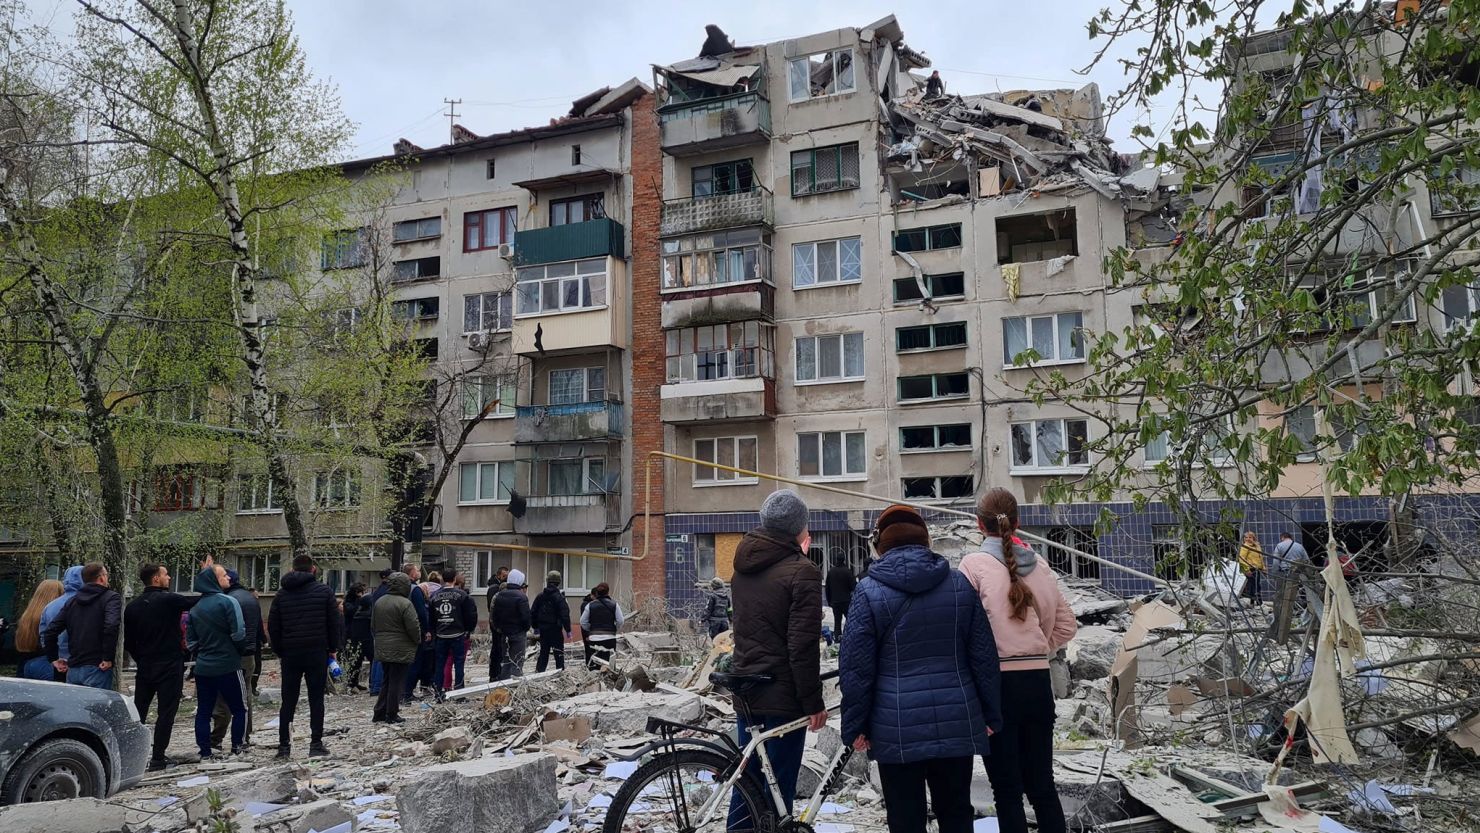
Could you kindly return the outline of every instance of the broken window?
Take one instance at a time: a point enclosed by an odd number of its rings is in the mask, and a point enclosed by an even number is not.
[[[1082,579],[1100,579],[1100,565],[1096,562],[1078,554],[1069,552],[1061,547],[1071,548],[1098,557],[1098,540],[1093,527],[1056,526],[1039,533],[1051,542],[1060,546],[1045,545],[1043,552],[1056,572]]]
[[[894,233],[894,252],[911,252],[960,247],[962,239],[961,232],[961,224],[957,223],[912,229],[899,230]]]
[[[1231,560],[1236,556],[1238,537],[1235,530],[1224,536],[1216,527],[1204,524],[1187,529],[1175,524],[1152,526],[1152,550],[1157,577],[1170,581],[1201,577],[1212,559]]]
[[[897,352],[965,347],[966,343],[966,323],[941,323],[914,327],[901,327],[896,330]]]
[[[930,292],[931,301],[935,301],[964,298],[964,273],[950,273],[952,274],[922,275],[923,279]],[[908,303],[923,300],[919,284],[914,277],[896,278],[893,283],[895,303]]]
[[[1233,432],[1232,422],[1227,420],[1207,429],[1202,435],[1200,455],[1190,461],[1190,465],[1199,466],[1209,463],[1219,467],[1229,465],[1232,461],[1231,453],[1224,445]],[[1169,431],[1163,431],[1148,442],[1144,450],[1144,457],[1148,464],[1158,463],[1180,453],[1186,444],[1182,442],[1171,442]]]
[[[925,500],[965,498],[974,496],[974,483],[972,475],[965,476],[907,477],[902,479],[903,499],[921,499]]]
[[[399,243],[434,238],[441,235],[441,217],[430,217],[421,219],[398,222],[393,225],[393,241]]]
[[[1087,420],[1081,419],[1043,419],[1012,423],[1010,429],[1012,450],[1011,469],[1012,474],[1032,474],[1036,470],[1052,472],[1071,467],[1088,466]]]
[[[413,354],[429,361],[437,361],[439,350],[438,338],[424,338],[412,340]]]
[[[907,402],[937,399],[963,398],[969,395],[969,375],[964,372],[901,376],[898,381],[899,401]]]
[[[427,257],[394,262],[392,279],[396,282],[400,282],[434,278],[440,276],[440,256]]]
[[[850,47],[792,59],[788,67],[788,84],[791,101],[795,102],[855,91],[854,54]]]
[[[758,470],[758,439],[754,436],[699,439],[694,440],[694,459],[754,471]],[[696,485],[716,485],[753,484],[759,481],[755,478],[708,466],[695,465],[693,480]]]
[[[1431,213],[1436,216],[1464,214],[1480,209],[1480,167],[1461,165],[1454,169],[1450,175],[1446,177],[1437,170],[1431,172],[1427,182],[1430,196]]]
[[[1296,461],[1307,462],[1315,460],[1316,442],[1316,425],[1313,405],[1302,405],[1290,410],[1284,417],[1284,431],[1295,440],[1299,449],[1296,454]]]
[[[919,451],[958,450],[971,447],[971,432],[969,423],[906,427],[900,429],[901,451]]]
[[[861,185],[857,143],[846,144],[798,151],[791,153],[791,192],[793,196],[823,193],[857,188]]]
[[[863,334],[858,332],[840,334],[800,337],[795,340],[795,378],[797,382],[832,382],[862,380],[864,375]]]
[[[604,194],[599,193],[552,201],[550,205],[550,227],[579,223],[606,217],[604,210]]]
[[[1068,312],[1054,315],[1002,318],[1004,339],[1004,367],[1024,367],[1036,364],[1079,362],[1085,359],[1083,332],[1083,312]],[[1030,349],[1036,356],[1036,360],[1026,356]]]
[[[391,313],[393,319],[404,321],[411,320],[433,320],[439,317],[440,300],[436,297],[406,299],[392,302]]]
[[[1015,263],[1048,260],[1062,256],[1077,255],[1077,229],[1074,209],[1067,209],[1059,211],[996,218],[996,232],[999,263]]]
[[[805,478],[838,479],[859,479],[866,476],[865,433],[861,431],[832,431],[816,433],[798,433],[798,475]]]
[[[752,159],[734,161],[703,166],[697,166],[692,169],[691,187],[693,197],[750,192],[755,186]]]
[[[667,382],[671,384],[736,378],[773,377],[773,348],[774,328],[759,321],[750,321],[670,330],[666,331],[667,361]]]
[[[365,246],[366,228],[358,228],[330,232],[324,236],[321,248],[321,269],[328,270],[350,268],[363,266],[366,258]]]
[[[793,248],[794,258],[793,283],[794,289],[825,284],[861,282],[861,238],[853,237],[838,240],[822,241],[795,244]]]
[[[675,289],[770,279],[770,235],[756,228],[748,228],[663,241],[663,289]]]
[[[1462,325],[1466,324],[1480,312],[1480,287],[1460,285],[1444,287],[1441,294],[1441,303],[1444,314],[1446,331]]]

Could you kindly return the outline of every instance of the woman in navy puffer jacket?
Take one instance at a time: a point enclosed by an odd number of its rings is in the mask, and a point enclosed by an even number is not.
[[[869,753],[878,764],[891,833],[924,833],[926,826],[926,784],[941,833],[967,833],[973,826],[970,786],[975,756],[988,753],[988,735],[1001,728],[998,656],[988,620],[973,586],[942,557],[931,551],[925,522],[913,508],[894,505],[881,514],[875,527],[875,550],[881,554],[855,592],[847,614],[848,626],[841,645],[842,733],[844,742]]]

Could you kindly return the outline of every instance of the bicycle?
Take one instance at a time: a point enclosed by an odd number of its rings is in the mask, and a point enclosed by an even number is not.
[[[621,759],[634,762],[653,752],[657,755],[641,766],[626,780],[607,809],[602,833],[625,833],[630,815],[638,830],[657,828],[678,833],[727,830],[732,791],[749,812],[753,830],[762,833],[809,833],[826,799],[837,786],[854,750],[840,743],[807,803],[799,805],[800,812],[787,813],[764,741],[807,728],[806,716],[767,731],[754,733],[744,749],[726,732],[649,716],[647,730],[660,738]],[[738,675],[718,672],[710,675],[711,684],[730,691],[738,715],[753,723],[745,696],[772,681],[771,675]],[[753,756],[758,756],[766,783],[762,784],[747,768]],[[671,810],[671,819],[658,818],[656,814]],[[823,681],[837,676],[836,670],[822,675]],[[834,713],[841,707],[833,705],[827,712]]]

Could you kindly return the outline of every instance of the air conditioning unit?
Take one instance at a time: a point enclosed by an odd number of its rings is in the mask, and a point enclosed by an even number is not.
[[[468,343],[470,349],[481,352],[489,349],[492,345],[492,334],[487,332],[476,332],[469,334]]]
[[[499,245],[498,250],[498,256],[510,262],[514,259],[515,251],[514,244],[510,243],[504,243]]]

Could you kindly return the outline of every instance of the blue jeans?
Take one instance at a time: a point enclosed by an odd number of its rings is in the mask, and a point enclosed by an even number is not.
[[[765,742],[765,748],[788,814],[792,809],[804,751],[807,731],[804,727]],[[732,793],[727,830],[753,829],[755,825],[737,790]],[[757,716],[756,728],[765,731],[798,719],[797,717]],[[758,754],[747,762],[747,775],[754,778],[756,785],[764,785],[766,781]],[[737,719],[740,747],[744,748],[751,740],[750,727],[742,716]],[[770,792],[762,786],[763,796]]]
[[[434,644],[433,688],[443,690],[447,661],[451,661],[453,665],[453,689],[461,689],[464,685],[464,673],[466,653],[466,637],[436,638]]]
[[[55,681],[55,670],[46,656],[42,655],[27,661],[22,667],[22,677],[26,679],[49,681]]]
[[[377,660],[372,662],[369,677],[369,693],[372,695],[378,695],[381,688],[384,677],[384,670],[381,663]]]
[[[101,670],[95,665],[88,666],[70,666],[66,676],[66,683],[108,690],[112,690],[113,674],[112,669],[105,671]]]
[[[195,740],[202,756],[212,755],[211,736],[214,709],[218,697],[224,700],[231,714],[230,732],[233,751],[244,744],[247,718],[245,684],[242,673],[238,671],[227,674],[214,676],[196,676],[197,696],[197,710],[195,716]]]

